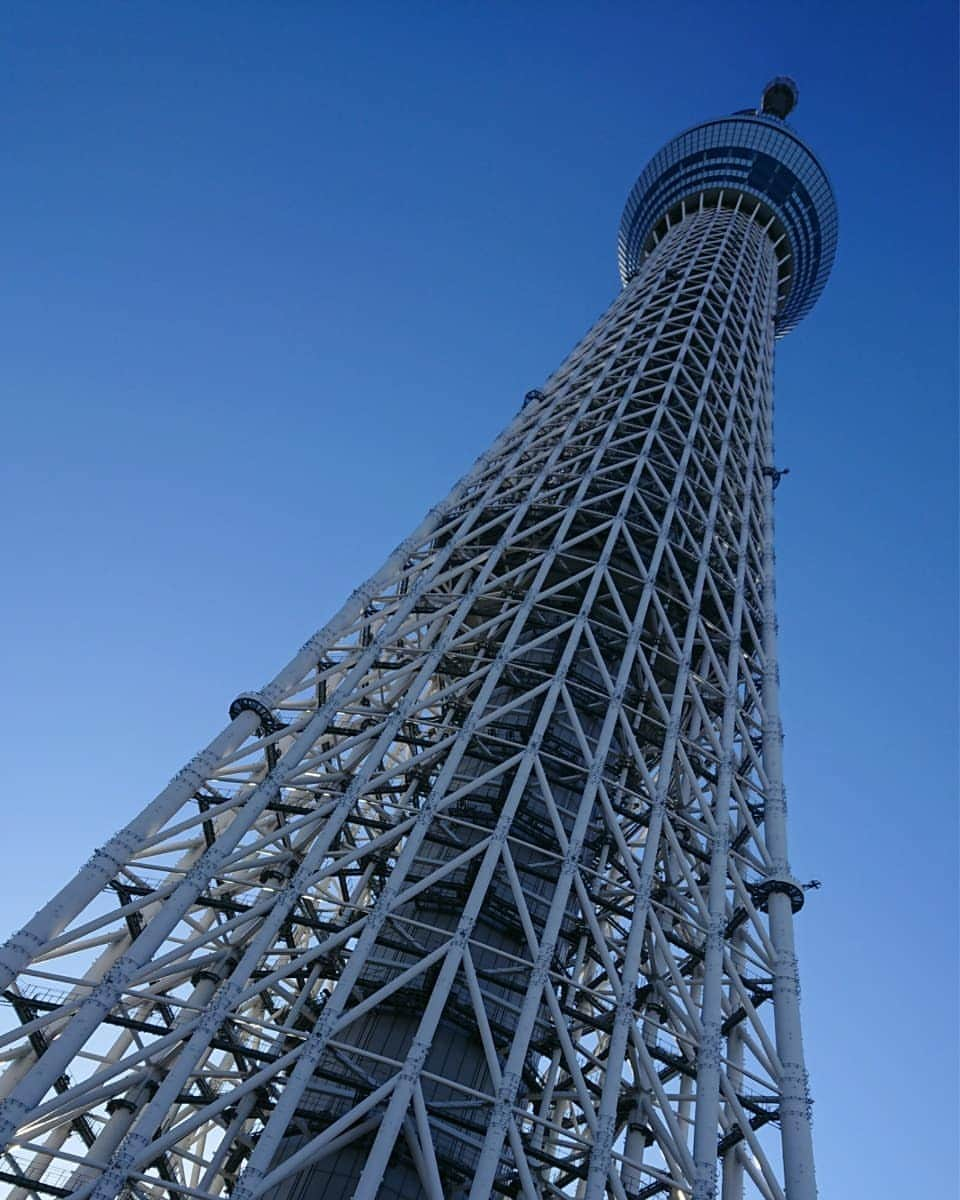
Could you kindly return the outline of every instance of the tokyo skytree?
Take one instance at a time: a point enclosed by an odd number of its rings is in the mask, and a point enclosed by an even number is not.
[[[1,947],[0,1176],[11,1200],[190,1200],[229,1196],[239,1200],[486,1200],[490,1197],[815,1200],[816,1191],[793,923],[806,892],[789,867],[782,768],[774,572],[774,494],[784,472],[773,452],[773,346],[813,307],[833,264],[837,207],[824,168],[787,122],[798,95],[791,79],[776,78],[753,108],[688,128],[655,154],[629,194],[618,233],[622,291],[552,377],[526,393],[508,427],[453,490],[268,685],[232,700],[227,727]]]

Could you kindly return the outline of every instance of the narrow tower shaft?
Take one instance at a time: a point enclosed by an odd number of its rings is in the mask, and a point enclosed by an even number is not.
[[[0,1089],[1,1175],[21,1197],[302,1199],[483,1200],[495,1196],[694,1200],[816,1200],[792,923],[804,895],[788,864],[782,775],[773,565],[772,373],[775,336],[804,314],[826,277],[833,236],[813,158],[783,122],[796,90],[779,80],[759,114],[742,114],[683,133],[653,161],[630,196],[621,229],[622,294],[449,497],[268,686],[233,702],[230,726],[4,947],[0,959],[11,1019]]]
[[[701,826],[703,798],[682,781],[682,764],[696,744],[696,764],[743,758],[742,737],[733,722],[741,658],[735,657],[727,729],[721,727],[729,664],[715,670],[701,625],[718,605],[736,615],[731,633],[749,664],[756,648],[736,599],[752,562],[754,630],[762,630],[763,438],[768,431],[776,263],[768,233],[747,214],[714,206],[686,217],[670,234],[574,357],[558,404],[546,398],[518,423],[539,429],[521,466],[503,474],[459,546],[464,559],[493,566],[466,624],[515,608],[518,595],[541,595],[541,604],[489,628],[478,656],[474,640],[448,664],[449,675],[488,677],[491,661],[507,660],[484,701],[476,683],[448,719],[463,750],[452,781],[463,795],[434,816],[405,878],[430,881],[411,903],[396,905],[390,922],[418,930],[416,947],[381,932],[356,986],[371,995],[438,951],[451,956],[457,928],[468,929],[477,990],[450,972],[445,1003],[438,973],[426,971],[419,986],[398,989],[340,1037],[358,1071],[372,1052],[420,1072],[424,1102],[447,1110],[448,1128],[434,1139],[442,1169],[473,1181],[472,1195],[487,1196],[505,1169],[503,1137],[494,1137],[453,1082],[493,1100],[497,1092],[477,1031],[480,1002],[494,1042],[512,1051],[518,1085],[509,1105],[522,1105],[522,1075],[559,1044],[548,1005],[531,993],[532,949],[524,931],[551,947],[552,965],[576,986],[590,972],[588,943],[577,962],[585,913],[559,848],[544,848],[544,834],[582,847],[570,861],[595,897],[633,891],[590,777],[642,805],[643,783],[619,778],[635,744],[647,746],[645,768],[660,784],[659,808],[671,802]],[[278,1195],[353,1195],[364,1164],[374,1181],[384,1168],[363,1141],[282,1183]],[[304,1093],[330,1122],[345,1113],[343,1060],[327,1048]],[[490,739],[541,749],[517,769],[478,787],[490,767]],[[418,1197],[423,1188],[413,1161],[388,1167],[384,1194]],[[704,551],[722,543],[730,574],[707,595]],[[630,996],[620,1002],[635,1006],[644,916],[635,909]],[[718,682],[705,713],[696,711],[693,665]],[[719,1069],[722,963],[716,962],[710,1003]],[[708,1127],[710,1172],[716,1163],[718,1071],[702,1084],[716,1096]],[[613,820],[637,842],[664,835],[659,824],[624,823],[622,813]],[[615,1140],[622,1085],[619,1072],[609,1090],[609,1146]],[[485,856],[437,878],[437,865],[486,846]],[[415,1094],[413,1082],[394,1088],[390,1106],[401,1115]],[[647,841],[652,880],[679,893]],[[308,1140],[297,1133],[279,1144],[277,1168]],[[394,1065],[366,1063],[372,1085],[391,1081]],[[525,489],[530,501],[510,534],[508,519]],[[737,822],[727,779],[721,820]],[[616,1000],[607,982],[594,1021]],[[463,736],[471,713],[483,732],[471,742]],[[721,883],[717,934],[722,934],[726,897]],[[609,1046],[624,1070],[625,1040]],[[397,1134],[385,1123],[379,1139],[386,1146]],[[399,888],[405,877],[394,863],[391,882]],[[417,1063],[418,1047],[431,1047],[425,1061]],[[594,1158],[609,1173],[609,1153]],[[636,661],[645,650],[649,678]]]

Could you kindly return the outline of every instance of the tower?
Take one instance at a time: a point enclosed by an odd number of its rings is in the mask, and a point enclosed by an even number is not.
[[[836,238],[835,202],[821,165],[787,123],[797,89],[781,78],[766,88],[760,107],[690,128],[656,154],[629,195],[619,234],[622,293],[465,478],[271,683],[232,702],[228,727],[1,948],[6,1031],[0,1039],[0,1174],[14,1198],[304,1198],[639,1197],[812,1200],[816,1196],[792,925],[805,893],[789,869],[782,776],[774,588],[773,344],[811,309],[829,274]]]

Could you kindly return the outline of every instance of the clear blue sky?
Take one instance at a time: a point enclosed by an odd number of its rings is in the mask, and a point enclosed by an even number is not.
[[[0,379],[4,408],[3,723],[6,777],[0,927],[11,930],[224,723],[231,698],[270,677],[459,476],[616,294],[616,222],[632,181],[663,140],[695,121],[753,104],[771,74],[793,73],[802,95],[794,123],[818,151],[835,184],[842,219],[838,264],[818,308],[778,349],[778,458],[793,470],[778,492],[779,584],[793,857],[797,875],[823,879],[798,923],[821,1186],[825,1199],[952,1195],[956,1080],[956,839],[955,750],[956,34],[952,3],[669,4],[319,4],[302,2],[6,3],[0,14],[3,268]]]

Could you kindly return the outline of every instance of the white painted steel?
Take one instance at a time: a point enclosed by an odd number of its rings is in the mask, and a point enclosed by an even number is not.
[[[687,200],[636,277],[448,498],[268,686],[237,701],[231,724],[2,949],[7,1020],[0,1042],[0,1174],[17,1198],[301,1197],[544,1197],[714,1199],[721,1167],[724,1199],[813,1200],[815,1191],[792,913],[802,891],[788,868],[782,774],[773,569],[772,373],[778,260],[768,223],[743,196]]]

